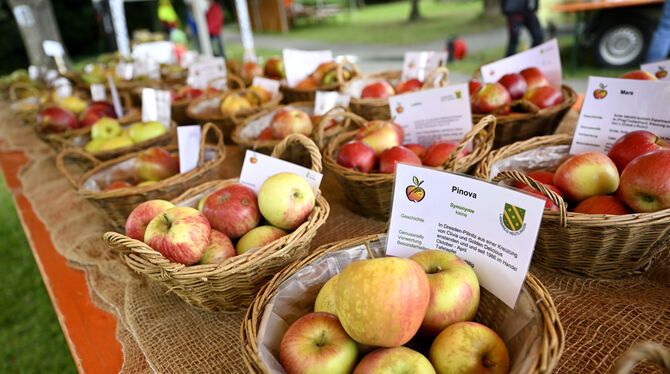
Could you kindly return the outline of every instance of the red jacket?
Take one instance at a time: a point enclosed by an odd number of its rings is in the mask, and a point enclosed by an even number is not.
[[[207,21],[209,34],[212,36],[220,34],[223,23],[223,13],[221,8],[218,3],[214,2],[213,1],[206,13],[206,19]]]

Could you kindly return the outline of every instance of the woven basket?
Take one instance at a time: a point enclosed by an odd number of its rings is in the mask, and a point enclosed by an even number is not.
[[[564,273],[607,278],[619,278],[639,273],[647,269],[655,255],[665,249],[670,239],[670,209],[649,213],[641,213],[622,215],[601,215],[567,212],[567,204],[557,195],[519,171],[507,170],[508,166],[501,164],[513,156],[527,156],[515,166],[516,170],[527,172],[541,169],[554,170],[567,157],[572,138],[568,135],[555,135],[533,138],[504,147],[490,153],[478,166],[474,176],[488,180],[508,179],[525,183],[540,191],[549,198],[560,208],[559,212],[545,210],[539,232],[532,261],[536,264]],[[538,157],[532,151],[552,152],[550,156]],[[491,175],[500,171],[497,176]]]
[[[369,120],[387,120],[392,118],[388,98],[362,98],[352,95],[349,105],[351,111]],[[426,79],[421,90],[438,87],[445,87],[448,83],[448,69],[444,67],[439,67],[432,72]],[[400,81],[401,77],[402,71],[388,71],[361,78],[359,84],[365,81],[380,80],[384,80],[388,82],[393,86]],[[350,87],[353,91],[353,85],[357,84],[356,80],[351,80],[339,90],[346,93]],[[437,80],[438,76],[441,79]],[[357,88],[362,89],[362,87]]]
[[[341,86],[345,82],[344,73],[344,69],[348,66],[351,73],[350,80],[361,75],[361,74],[356,65],[349,61],[346,60],[338,64],[337,71],[337,82],[331,83],[331,84],[318,87],[303,88],[295,87],[289,87],[284,80],[280,85],[280,90],[284,96],[285,103],[301,102],[310,101],[315,101],[316,91],[339,91]]]
[[[291,323],[301,316],[312,311],[314,299],[323,284],[333,275],[355,260],[383,255],[386,235],[372,235],[333,243],[321,246],[304,259],[295,262],[274,276],[260,291],[248,309],[241,330],[242,344],[244,348],[243,357],[250,373],[283,373],[278,366],[279,340]],[[516,308],[512,310],[482,287],[479,307],[475,319],[497,331],[506,343],[510,353],[510,373],[550,373],[556,365],[562,353],[564,344],[564,332],[552,297],[538,279],[529,273],[524,283]],[[294,293],[286,294],[280,299],[274,296],[286,291],[285,282],[302,279],[301,297],[295,297]],[[270,336],[268,343],[261,341],[259,333],[271,325],[276,328],[264,336]],[[520,319],[528,323],[520,329],[510,326]],[[291,303],[290,308],[277,307],[283,303]]]
[[[220,264],[213,264],[188,266],[172,262],[143,243],[120,234],[109,232],[104,235],[104,240],[111,246],[121,247],[122,258],[132,269],[162,283],[189,304],[214,312],[238,312],[246,309],[260,287],[279,271],[289,264],[308,255],[311,242],[320,226],[324,224],[331,209],[321,193],[317,194],[315,207],[307,221],[290,233],[262,247],[231,258]],[[238,180],[236,179],[208,182],[191,189],[172,201],[177,205],[196,206],[201,197]],[[321,172],[321,163],[319,151],[305,136],[291,135],[272,152],[274,157],[278,157],[282,150],[296,142],[310,148],[314,163],[312,169]]]
[[[193,118],[188,115],[187,110],[188,107],[194,99],[190,99],[186,98],[172,103],[171,112],[172,119],[177,122],[178,125],[186,125],[195,124],[196,122]],[[226,77],[221,77],[215,78],[209,81],[204,91],[205,93],[205,97],[213,97],[209,94],[212,83],[221,79],[225,79],[229,89],[240,89],[245,88],[244,82],[240,78],[235,75],[228,73]],[[172,87],[176,91],[179,87]]]
[[[532,112],[524,113],[513,112],[507,115],[496,115],[497,123],[494,145],[494,149],[519,141],[529,139],[533,137],[553,134],[564,117],[577,100],[578,96],[576,92],[569,86],[563,85],[561,88],[563,99],[561,104],[543,109],[539,109],[529,102],[518,102],[524,107]],[[472,113],[473,122],[476,122],[486,115],[482,114]]]
[[[10,109],[14,115],[22,119],[24,124],[30,124],[36,117],[40,108],[40,93],[39,89],[28,83],[24,82],[16,82],[9,86],[8,92],[10,103],[11,101]],[[20,91],[26,91],[30,94],[25,98],[20,98]]]
[[[394,174],[370,173],[364,173],[346,168],[336,163],[337,151],[342,145],[355,137],[357,131],[351,131],[342,134],[333,139],[324,150],[324,161],[326,168],[333,172],[346,196],[349,207],[352,211],[367,217],[374,217],[380,219],[387,220],[389,216],[394,178]],[[464,137],[445,163],[437,168],[441,170],[468,173],[484,157],[489,153],[493,144],[496,121],[494,116],[488,116],[481,119]],[[349,112],[333,114],[339,116],[345,116],[351,118],[353,122],[361,126],[366,122],[363,118]],[[472,152],[465,157],[455,158],[470,141],[474,141]],[[321,121],[327,120],[327,115]]]
[[[661,344],[652,342],[642,342],[634,345],[622,356],[617,360],[612,371],[613,374],[633,374],[636,363],[647,360],[661,368],[663,373],[670,374],[670,351]]]
[[[167,200],[175,198],[188,189],[210,180],[218,178],[221,174],[221,165],[226,155],[222,134],[215,125],[207,123],[203,127],[203,135],[201,139],[199,158],[197,167],[189,172],[176,175],[146,186],[124,188],[105,191],[99,188],[96,181],[102,182],[106,185],[119,177],[134,178],[133,173],[127,169],[140,152],[131,153],[124,156],[103,162],[77,148],[67,148],[57,155],[57,166],[79,194],[83,198],[92,202],[97,208],[101,210],[116,230],[124,230],[126,219],[135,206],[145,201],[155,199],[162,199]],[[65,158],[69,156],[89,160],[94,166],[85,172],[79,178],[75,178],[65,165]],[[218,140],[215,144],[205,144],[206,136],[210,131],[214,132]],[[178,152],[177,146],[173,145],[164,148],[173,154]]]

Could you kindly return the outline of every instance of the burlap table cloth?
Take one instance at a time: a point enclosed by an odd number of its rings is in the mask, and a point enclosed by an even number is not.
[[[192,373],[240,373],[245,372],[238,335],[243,314],[214,314],[198,310],[186,304],[157,284],[132,272],[101,240],[102,234],[109,229],[105,220],[93,206],[79,197],[55,167],[55,154],[35,136],[32,130],[10,114],[7,102],[0,104],[0,133],[4,150],[23,150],[31,160],[20,172],[23,192],[30,201],[36,213],[49,229],[56,250],[67,259],[70,265],[85,272],[92,300],[100,308],[114,315],[118,320],[116,336],[123,348],[123,373]],[[655,341],[670,347],[670,253],[665,251],[646,274],[621,280],[599,280],[563,275],[533,266],[531,270],[551,292],[566,332],[565,350],[555,373],[607,373],[616,359],[634,343],[640,341]],[[331,214],[313,242],[313,248],[329,242],[383,231],[387,223],[364,218],[348,210],[342,193],[331,175],[326,173],[322,186],[323,193],[331,205]],[[238,176],[242,160],[243,150],[229,147],[229,155],[224,163],[229,178]],[[574,132],[575,114],[571,113],[556,132]],[[653,372],[654,366],[641,363],[635,372]]]

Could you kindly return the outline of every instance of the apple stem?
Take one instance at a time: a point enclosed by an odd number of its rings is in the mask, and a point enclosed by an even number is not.
[[[484,358],[483,361],[483,366],[487,368],[495,367],[496,366],[495,362],[487,358]]]
[[[325,331],[322,330],[320,339],[318,343],[317,344],[318,347],[320,348],[324,346],[325,342],[326,335]]]
[[[168,229],[169,229],[171,225],[168,217],[166,213],[163,213],[162,216],[165,221],[165,225],[166,224]]]

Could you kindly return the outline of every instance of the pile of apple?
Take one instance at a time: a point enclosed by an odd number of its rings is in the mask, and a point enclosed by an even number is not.
[[[38,122],[46,126],[46,129],[54,133],[61,133],[81,128],[90,127],[101,118],[106,117],[113,118],[117,118],[113,105],[106,101],[93,101],[87,104],[84,100],[74,96],[63,98],[57,105],[50,106],[41,111],[38,116]]]
[[[204,90],[196,88],[187,85],[174,90],[170,90],[171,96],[171,102],[173,103],[182,101],[195,99],[200,97],[204,94]],[[210,86],[209,93],[214,94],[220,92],[216,89]]]
[[[387,80],[380,80],[369,84],[363,87],[360,97],[361,99],[368,98],[387,98],[391,96],[420,90],[423,86],[423,82],[416,78],[412,78],[405,81],[398,82],[394,87]]]
[[[334,61],[322,63],[309,75],[298,83],[294,88],[309,89],[313,89],[338,83],[337,70],[339,65]],[[352,78],[352,72],[345,67],[343,70],[343,79],[346,81]]]
[[[398,162],[406,163],[412,165],[421,165],[435,167],[442,165],[449,157],[453,149],[457,147],[458,143],[451,141],[436,141],[427,148],[419,144],[412,143],[403,145],[404,139],[404,131],[402,127],[390,120],[375,120],[368,122],[358,130],[353,140],[342,145],[337,152],[337,163],[346,168],[365,173],[376,172],[389,174],[394,173]],[[457,157],[461,158],[468,154],[465,148]]]
[[[489,327],[472,321],[478,309],[480,296],[479,282],[472,268],[456,255],[440,250],[425,250],[408,258],[384,257],[353,262],[323,285],[317,296],[313,312],[298,318],[287,330],[280,343],[279,352],[280,362],[288,374],[315,373],[507,373],[509,369],[509,354],[504,341]]]
[[[260,86],[249,86],[246,90],[237,92],[232,92],[223,99],[220,104],[220,111],[225,116],[229,116],[238,111],[247,109],[258,108],[272,99],[272,94]]]
[[[179,173],[179,158],[177,153],[172,154],[162,147],[151,147],[142,151],[135,157],[130,174],[130,178],[126,180],[117,180],[110,183],[104,188],[105,191],[136,186],[139,187],[153,184],[159,181],[163,180]]]
[[[306,136],[310,136],[321,117],[311,115],[304,111],[294,107],[286,106],[276,111],[271,120],[269,126],[264,129],[258,136],[256,140],[266,141],[271,140],[280,140],[291,134],[301,134]],[[327,130],[336,125],[337,121],[334,117],[325,125],[324,130]]]
[[[648,131],[640,130],[623,135],[613,145],[607,155],[597,152],[588,152],[572,156],[563,162],[554,173],[543,171],[528,173],[529,176],[542,183],[568,201],[575,213],[620,215],[634,213],[647,213],[670,208],[670,146],[663,139]],[[521,183],[516,183],[516,187],[539,195],[540,193]],[[558,210],[557,206],[547,199],[545,209]]]
[[[167,130],[164,125],[157,121],[141,122],[137,122],[130,125],[124,129],[116,119],[108,117],[102,117],[91,126],[90,140],[85,146],[85,150],[92,153],[126,147],[152,139],[165,134]]]
[[[270,243],[283,236],[306,221],[315,205],[315,197],[312,189],[304,178],[296,174],[284,172],[268,177],[261,186],[257,197],[253,189],[238,183],[228,185],[201,198],[197,209],[189,207],[177,207],[168,201],[160,200],[151,200],[138,205],[130,214],[125,224],[126,235],[131,238],[142,241],[168,259],[186,265],[220,263],[231,257],[242,254]]]

